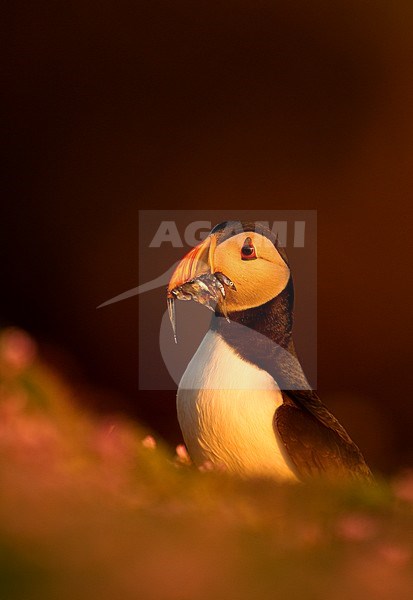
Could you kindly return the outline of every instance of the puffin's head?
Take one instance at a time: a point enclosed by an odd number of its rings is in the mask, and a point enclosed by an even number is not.
[[[290,271],[284,250],[278,247],[276,236],[266,227],[258,223],[227,221],[214,227],[206,239],[192,250],[180,261],[171,278],[167,291],[168,303],[171,319],[174,325],[173,313],[174,299],[194,300],[214,310],[209,304],[211,300],[215,301],[219,312],[223,314],[244,310],[262,305],[279,295],[285,289],[290,277]]]

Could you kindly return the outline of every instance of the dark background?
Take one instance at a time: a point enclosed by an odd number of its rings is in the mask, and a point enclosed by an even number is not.
[[[82,0],[49,2],[12,3],[3,19],[6,63],[2,76],[5,103],[2,165],[5,175],[1,229],[2,256],[0,321],[25,327],[41,341],[45,352],[75,380],[102,390],[90,395],[92,407],[104,411],[123,410],[147,423],[173,443],[179,439],[172,392],[139,392],[137,377],[138,335],[138,298],[134,298],[99,312],[94,309],[100,302],[136,285],[138,268],[138,210],[146,208],[318,209],[318,380],[320,394],[347,427],[374,467],[385,471],[413,463],[412,437],[413,411],[410,388],[412,319],[410,230],[412,193],[413,65],[412,6],[407,0],[282,2],[149,1],[115,2]]]

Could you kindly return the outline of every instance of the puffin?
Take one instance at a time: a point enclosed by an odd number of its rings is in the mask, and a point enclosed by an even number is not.
[[[167,286],[167,304],[176,343],[175,300],[196,301],[213,311],[209,329],[182,376],[177,390],[177,413],[184,440],[191,458],[197,466],[207,465],[244,477],[268,477],[281,481],[298,482],[316,478],[372,480],[372,474],[359,449],[344,428],[323,403],[308,383],[294,347],[293,328],[294,286],[287,256],[276,235],[262,223],[226,221],[214,227],[206,238],[189,252],[177,265]]]

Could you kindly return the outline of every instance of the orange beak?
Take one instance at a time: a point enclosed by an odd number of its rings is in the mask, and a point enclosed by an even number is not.
[[[175,312],[175,298],[176,290],[186,283],[190,282],[197,277],[203,274],[214,272],[213,257],[216,244],[216,237],[210,235],[202,242],[191,250],[180,262],[173,273],[167,289],[167,303],[169,316],[173,330],[175,343],[177,342]],[[180,292],[178,298],[189,300],[192,296]]]
[[[223,272],[215,272],[214,256],[218,238],[214,235],[209,235],[204,241],[192,249],[180,262],[173,273],[167,289],[167,303],[169,316],[173,330],[175,342],[177,343],[175,311],[175,300],[194,300],[205,306],[214,312],[215,308],[210,303],[211,299],[218,304],[223,315],[229,320],[225,303],[226,292],[225,286],[237,291],[234,284]]]
[[[210,235],[201,243],[189,251],[183,259],[182,259],[173,273],[167,289],[167,293],[168,297],[172,297],[172,291],[176,288],[192,280],[202,274],[207,273],[213,273],[214,269],[213,258],[216,245],[216,237]]]

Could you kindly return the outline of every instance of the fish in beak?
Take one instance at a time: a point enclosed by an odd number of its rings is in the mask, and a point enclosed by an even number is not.
[[[215,311],[215,307],[211,306],[211,302],[217,303],[224,316],[229,320],[225,304],[226,291],[225,285],[236,291],[234,283],[223,273],[214,271],[214,253],[217,241],[216,236],[210,234],[205,240],[191,250],[180,262],[173,273],[167,289],[167,303],[169,316],[173,330],[175,343],[177,343],[175,309],[175,300],[193,300],[205,306],[212,311]]]

